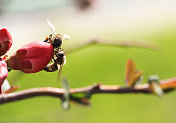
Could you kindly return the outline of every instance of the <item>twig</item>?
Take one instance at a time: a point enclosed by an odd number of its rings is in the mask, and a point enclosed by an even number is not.
[[[87,92],[91,94],[91,95],[98,94],[107,94],[105,93],[114,94],[118,94],[133,93],[137,93],[152,94],[153,93],[150,88],[149,84],[143,84],[137,85],[133,87],[124,87],[117,85],[106,85],[96,84],[94,85],[80,88],[70,89],[70,94],[78,93],[82,93]],[[0,95],[0,104],[9,103],[7,102],[12,102],[29,98],[39,96],[48,96],[57,97],[63,100],[64,90],[65,89],[60,88],[46,87],[43,87],[39,88],[35,88],[23,90],[21,91],[8,94],[4,94]],[[171,79],[160,81],[160,86],[164,91],[166,93],[170,91],[168,90],[172,90],[176,88],[176,78],[173,78]]]
[[[142,40],[107,40],[97,39],[94,39],[90,40],[86,42],[80,43],[76,45],[72,45],[70,48],[66,48],[69,49],[65,51],[68,53],[72,52],[77,51],[86,47],[88,47],[92,45],[108,46],[113,47],[135,47],[148,49],[153,50],[160,50],[160,47],[158,46],[154,43]]]

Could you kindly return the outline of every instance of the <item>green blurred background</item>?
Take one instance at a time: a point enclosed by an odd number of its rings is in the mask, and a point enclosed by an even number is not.
[[[46,0],[27,0],[0,0],[0,27],[8,27],[13,37],[13,45],[8,54],[12,54],[17,49],[23,45],[33,41],[41,41],[52,32],[47,25],[46,20],[50,20],[55,26],[57,32],[67,34],[71,36],[71,40],[65,41],[64,46],[65,49],[96,37],[105,39],[126,40],[130,40],[141,39],[150,41],[156,43],[161,47],[161,51],[155,51],[139,48],[123,48],[121,47],[113,48],[101,46],[91,46],[76,52],[67,54],[67,64],[63,67],[62,76],[67,78],[71,87],[73,88],[85,86],[99,82],[103,84],[113,84],[124,85],[125,71],[126,60],[130,58],[135,61],[137,68],[144,71],[144,82],[149,75],[157,74],[162,79],[172,78],[176,76],[176,59],[175,55],[176,49],[176,6],[176,1],[158,0],[153,1],[151,0],[112,0],[96,1],[95,5],[86,9],[79,9],[74,0],[54,0],[50,1]],[[8,104],[0,105],[0,123],[49,123],[47,122],[58,123],[60,122],[65,123],[105,123],[110,122],[135,123],[139,122],[146,123],[152,122],[159,123],[176,123],[176,91],[164,95],[161,99],[154,95],[136,94],[106,94],[94,95],[91,100],[91,106],[87,107],[71,104],[71,109],[68,111],[63,110],[60,104],[61,102],[59,99],[51,97],[38,97]],[[43,71],[33,74],[24,74],[17,79],[18,72],[14,71],[9,73],[8,80],[15,85],[21,86],[20,90],[37,87],[59,87],[57,80],[57,72],[49,73]]]

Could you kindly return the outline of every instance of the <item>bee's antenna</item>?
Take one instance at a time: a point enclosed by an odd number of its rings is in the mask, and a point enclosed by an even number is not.
[[[48,20],[47,21],[47,22],[49,26],[54,34],[55,36],[56,34],[55,29],[52,23]]]

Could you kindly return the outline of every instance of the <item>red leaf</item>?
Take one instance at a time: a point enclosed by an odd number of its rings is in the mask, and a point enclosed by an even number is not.
[[[135,85],[136,83],[140,78],[142,74],[142,71],[140,71],[136,70],[136,67],[133,61],[134,60],[129,59],[127,62],[126,71],[126,76],[125,81],[127,86],[130,87]]]

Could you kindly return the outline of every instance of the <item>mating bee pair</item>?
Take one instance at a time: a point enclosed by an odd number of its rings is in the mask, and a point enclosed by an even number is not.
[[[53,33],[54,34],[52,34],[47,37],[46,38],[44,41],[44,42],[48,42],[48,43],[52,44],[52,45],[54,48],[54,53],[52,57],[52,61],[54,62],[49,64],[43,69],[48,72],[52,72],[58,70],[59,70],[58,75],[59,76],[62,69],[62,67],[66,62],[66,58],[64,49],[62,48],[61,47],[63,40],[67,40],[70,39],[70,36],[66,35],[67,34],[59,35],[61,34],[56,34],[54,26],[50,23],[52,22],[47,21],[47,22]]]

